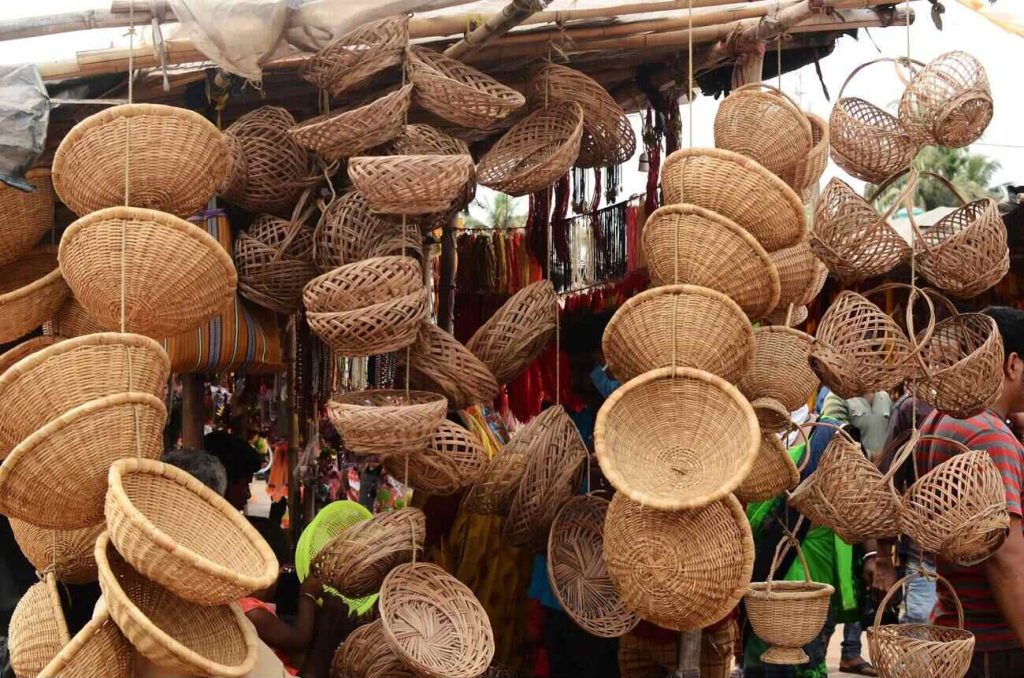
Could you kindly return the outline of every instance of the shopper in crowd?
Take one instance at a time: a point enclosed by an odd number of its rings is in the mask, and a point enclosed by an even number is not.
[[[188,447],[169,450],[162,456],[161,461],[179,468],[187,472],[215,492],[218,496],[223,496],[227,488],[227,476],[224,465],[215,456],[203,451]]]
[[[203,444],[206,451],[216,457],[225,466],[227,485],[223,495],[237,510],[243,511],[250,497],[250,486],[254,475],[262,466],[263,459],[252,446],[244,440],[224,431],[215,431],[205,435]]]

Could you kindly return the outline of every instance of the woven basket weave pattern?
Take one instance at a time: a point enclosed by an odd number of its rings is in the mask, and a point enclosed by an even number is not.
[[[378,619],[355,629],[336,650],[331,664],[331,678],[373,677],[378,678],[416,678],[416,674],[402,663],[385,641],[381,621]]]
[[[499,384],[505,384],[517,377],[546,347],[554,332],[558,310],[558,300],[550,281],[542,280],[525,287],[511,297],[477,330],[467,343],[467,348],[491,370]]]
[[[768,397],[774,398],[780,402],[790,411],[794,411],[807,402],[814,394],[820,382],[807,363],[814,339],[805,333],[789,328],[772,326],[758,328],[754,333],[754,352],[748,368],[739,383],[740,390],[750,400]]]
[[[744,504],[772,499],[785,491],[795,489],[800,481],[800,474],[781,439],[773,433],[762,433],[759,450],[751,471],[735,491],[735,496]]]
[[[411,47],[409,51],[409,77],[416,87],[416,100],[424,108],[443,118],[460,126],[472,128],[487,128],[511,114],[526,103],[522,94],[504,85],[487,75],[455,59],[422,47]]]
[[[802,240],[794,246],[774,251],[770,255],[778,273],[780,282],[780,296],[775,311],[783,313],[787,311],[790,304],[801,305],[805,296],[817,277],[820,262],[812,251],[808,240]]]
[[[403,14],[364,24],[337,38],[304,63],[299,72],[302,78],[322,89],[327,89],[333,98],[358,85],[380,71],[401,63],[408,43],[408,16]]]
[[[6,185],[0,186],[0,231],[5,235],[0,243],[0,265],[7,264],[26,254],[48,232],[54,228],[54,206],[55,196],[50,171],[43,168],[33,168],[26,173],[26,179],[36,187],[35,192],[27,193]]]
[[[806,201],[810,198],[813,189],[818,183],[828,164],[830,151],[830,130],[828,122],[816,115],[809,113],[805,113],[812,131],[812,146],[808,154],[794,165],[780,173],[780,177]]]
[[[37,336],[22,342],[0,355],[0,376],[12,366],[24,358],[36,352],[54,344],[64,339],[58,336],[48,336],[46,326],[50,323],[45,323],[43,328],[44,336]]]
[[[408,397],[404,391],[393,390],[368,390],[335,395],[327,405],[328,417],[341,436],[346,448],[357,454],[406,454],[425,450],[447,410],[447,401],[443,396],[426,392],[410,391]]]
[[[303,122],[290,129],[289,133],[297,143],[308,150],[315,152],[327,161],[332,162],[355,155],[391,140],[402,132],[414,85],[409,84],[367,103],[328,113]]]
[[[7,642],[10,653],[10,664],[17,676],[34,676],[46,666],[69,641],[69,635],[55,579],[48,576],[44,581],[32,585],[19,600],[10,617]]]
[[[279,312],[286,313],[294,312],[300,304],[302,289],[317,273],[312,257],[314,231],[304,221],[303,216],[296,215],[290,220],[261,214],[246,231],[240,232],[234,241],[234,260],[237,270],[239,289],[243,296]]]
[[[411,124],[405,126],[401,134],[387,144],[382,150],[389,155],[469,155],[470,151],[466,143],[430,125],[424,124]]]
[[[385,229],[385,222],[374,215],[364,197],[358,191],[352,190],[340,196],[324,208],[322,217],[315,228],[313,258],[320,272],[328,272],[339,266],[354,263],[369,256],[369,251]]]
[[[917,265],[922,275],[936,287],[957,297],[970,298],[979,295],[999,282],[1009,270],[1009,253],[1006,228],[994,199],[985,198],[965,205],[945,216],[926,230],[921,237],[921,246],[917,255]]]
[[[417,291],[391,300],[349,311],[329,312],[309,312],[306,317],[311,329],[340,356],[355,357],[383,354],[407,347],[416,340],[418,329],[429,312],[429,291],[424,287]]]
[[[480,403],[489,403],[497,397],[499,389],[495,376],[472,352],[448,333],[431,323],[425,323],[421,326],[416,342],[412,345],[409,357],[410,368],[416,373],[423,376],[429,385],[425,390],[436,390],[446,396],[452,408],[461,409]]]
[[[833,107],[829,123],[831,159],[841,168],[853,176],[869,183],[878,183],[908,166],[917,154],[919,148],[896,117],[860,98],[841,98]]]
[[[39,527],[17,519],[9,519],[13,535],[24,555],[38,572],[52,570],[58,580],[70,584],[85,584],[96,580],[97,573],[93,551],[97,536],[106,528],[102,521],[90,527],[68,530],[57,530]]]
[[[445,420],[440,423],[427,448],[423,453],[415,453],[385,458],[385,467],[391,475],[418,490],[434,495],[451,495],[477,482],[488,465],[489,458],[477,435],[462,427]]]
[[[908,84],[900,100],[899,119],[910,135],[920,143],[957,148],[969,145],[981,137],[992,118],[994,108],[988,78],[983,66],[975,57],[963,51],[953,51],[941,55],[918,72]]]
[[[36,677],[39,678],[76,678],[102,675],[106,678],[131,678],[133,671],[133,659],[131,646],[110,617],[108,612],[104,612],[89,621]]]
[[[348,176],[354,187],[360,191],[373,209],[381,213],[415,215],[442,212],[461,206],[469,198],[467,188],[475,181],[475,168],[471,157],[462,155],[404,155],[400,156],[364,156],[353,158],[348,163]]]
[[[714,122],[715,146],[738,153],[756,161],[773,173],[780,176],[787,170],[805,159],[812,148],[812,132],[810,122],[790,98],[780,90],[765,83],[753,83],[736,88],[720,103]]]
[[[55,247],[40,247],[14,262],[3,266],[0,276],[0,342],[9,342],[20,338],[41,325],[58,310],[68,296],[69,289],[57,265]]]
[[[985,315],[972,313],[954,316],[938,323],[931,338],[922,350],[922,358],[926,366],[923,377],[914,384],[915,395],[924,402],[956,418],[966,419],[992,406],[1002,394],[1004,353],[1002,338],[993,319]]]
[[[317,312],[348,311],[380,303],[415,292],[423,287],[422,271],[418,262],[410,257],[393,256],[366,259],[334,269],[310,281],[303,291],[303,302],[308,310]]]

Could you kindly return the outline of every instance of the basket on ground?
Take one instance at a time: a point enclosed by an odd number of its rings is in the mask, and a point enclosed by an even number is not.
[[[336,650],[333,656],[331,667],[331,678],[378,677],[385,678],[416,678],[416,674],[410,668],[406,667],[385,641],[381,620],[377,619],[354,629]]]
[[[26,192],[7,185],[0,185],[0,231],[5,235],[0,243],[0,265],[9,264],[24,255],[33,248],[47,232],[54,228],[54,203],[55,199],[51,173],[48,168],[32,168],[26,174],[26,179],[36,187],[34,192]]]
[[[103,611],[95,615],[60,651],[43,669],[36,678],[88,678],[101,675],[107,678],[131,678],[133,674],[133,652],[130,644],[121,632],[104,607]]]
[[[451,407],[461,409],[477,403],[490,403],[498,394],[499,389],[497,381],[491,370],[467,348],[451,335],[432,323],[424,322],[421,326],[416,340],[412,345],[409,356],[409,365],[414,374],[421,375],[428,383],[426,390],[437,390],[446,396]]]
[[[362,156],[349,159],[348,175],[352,185],[362,193],[374,211],[390,214],[416,215],[442,212],[461,207],[472,196],[467,189],[475,180],[475,168],[471,157],[464,155],[400,155],[396,156]]]
[[[810,121],[788,95],[781,90],[765,82],[746,84],[735,89],[720,103],[714,122],[715,146],[741,154],[756,161],[772,173],[781,176],[783,172],[805,160],[812,147],[812,131]]]
[[[400,14],[364,24],[332,41],[312,58],[304,62],[299,71],[299,76],[322,89],[327,90],[332,97],[336,97],[366,80],[380,71],[402,63],[409,38],[408,29],[409,15]]]
[[[542,280],[525,287],[511,297],[477,330],[467,343],[467,348],[491,370],[500,385],[507,383],[519,375],[546,347],[556,329],[556,317],[559,312],[557,296],[550,281]]]
[[[302,147],[317,154],[329,163],[355,155],[391,140],[401,134],[412,97],[413,85],[409,84],[384,95],[343,109],[330,112],[302,122],[289,130],[291,137]]]
[[[18,519],[9,519],[12,533],[25,558],[33,565],[37,572],[52,571],[59,581],[69,584],[85,584],[96,580],[97,574],[94,552],[95,542],[98,536],[105,528],[104,522],[100,521],[90,527],[66,530],[40,527]]]
[[[419,391],[385,390],[364,390],[335,395],[326,405],[328,417],[339,433],[346,449],[358,454],[406,454],[425,450],[447,410],[447,400],[441,395]]]
[[[426,450],[422,452],[385,458],[384,463],[390,475],[415,489],[433,495],[451,495],[477,482],[485,471],[489,461],[487,453],[476,434],[445,419],[439,424]]]
[[[811,336],[798,330],[780,326],[767,326],[754,329],[754,351],[748,367],[739,382],[739,389],[750,400],[768,397],[778,400],[791,413],[806,403],[815,393],[819,384],[817,376],[810,368],[808,362],[814,340]]]
[[[474,128],[487,128],[502,120],[526,104],[523,95],[481,72],[457,60],[423,47],[414,46],[409,49],[409,77],[416,89],[416,100],[419,105],[438,116],[463,127]]]
[[[36,249],[10,264],[5,265],[0,276],[0,342],[14,341],[41,325],[60,308],[68,295],[68,287],[57,264],[56,248],[45,246]]]
[[[10,616],[7,641],[10,666],[18,676],[35,676],[48,664],[69,641],[69,634],[55,577],[50,573],[43,580],[33,585],[22,595]]]
[[[963,51],[952,51],[941,55],[918,71],[906,86],[899,105],[899,120],[913,138],[920,143],[953,148],[964,147],[978,140],[984,132],[992,118],[994,108],[989,82],[984,68],[977,58]]]

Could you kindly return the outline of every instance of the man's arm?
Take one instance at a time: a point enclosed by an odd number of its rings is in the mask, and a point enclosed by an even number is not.
[[[1024,645],[1024,534],[1019,516],[1011,516],[1009,536],[997,552],[984,562],[984,570],[995,601],[1007,625],[1012,629],[1021,645]]]

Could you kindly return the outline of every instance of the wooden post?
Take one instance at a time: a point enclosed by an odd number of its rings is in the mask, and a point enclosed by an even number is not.
[[[440,328],[450,333],[453,333],[456,266],[457,255],[456,248],[456,230],[454,222],[457,216],[453,217],[453,222],[447,225],[442,229],[441,244],[440,281],[438,293],[439,303],[437,313],[437,323]]]
[[[287,345],[286,376],[286,400],[282,413],[287,419],[288,456],[287,460],[288,476],[288,512],[293,543],[297,543],[304,525],[299,481],[296,467],[300,452],[300,442],[298,412],[296,405],[296,396],[297,320],[293,315],[289,320],[286,338]]]
[[[700,667],[701,648],[702,630],[682,632],[679,639],[678,666],[672,678],[701,678]]]
[[[184,446],[202,449],[203,445],[205,415],[204,398],[205,374],[181,374],[182,384],[182,441]]]

